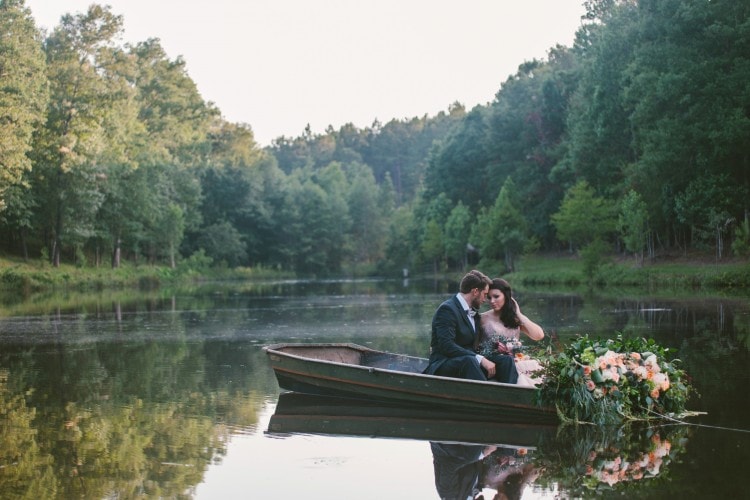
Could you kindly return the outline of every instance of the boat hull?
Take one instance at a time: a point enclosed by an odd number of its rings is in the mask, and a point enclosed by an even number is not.
[[[535,401],[536,389],[509,384],[453,378],[422,374],[421,370],[427,363],[426,359],[386,353],[353,344],[277,344],[264,347],[280,387],[287,390],[303,393],[398,403],[405,406],[424,407],[465,412],[505,422],[518,422],[549,423],[557,421],[556,412],[552,409],[538,406]]]

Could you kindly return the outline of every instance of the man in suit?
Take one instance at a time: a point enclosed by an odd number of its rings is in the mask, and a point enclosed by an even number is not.
[[[428,366],[423,373],[436,375],[477,380],[494,379],[501,382],[515,383],[518,376],[513,358],[508,356],[498,358],[496,363],[476,353],[475,348],[478,337],[479,319],[476,315],[480,306],[485,302],[491,281],[489,277],[476,270],[472,270],[463,277],[460,283],[459,293],[442,303],[435,312],[432,322],[431,351]]]

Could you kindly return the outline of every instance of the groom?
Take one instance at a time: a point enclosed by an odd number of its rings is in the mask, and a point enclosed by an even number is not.
[[[498,357],[499,365],[474,352],[480,330],[480,318],[477,313],[479,308],[485,301],[491,282],[490,278],[479,271],[473,269],[463,277],[460,283],[459,293],[441,304],[433,315],[429,363],[424,373],[433,375],[480,380],[494,379],[500,382],[515,383],[518,377],[513,358],[509,356]]]

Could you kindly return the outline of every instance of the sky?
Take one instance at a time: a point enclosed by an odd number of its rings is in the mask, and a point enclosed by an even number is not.
[[[502,84],[526,60],[547,58],[548,50],[558,44],[571,46],[583,12],[582,0],[211,0],[106,0],[98,3],[111,6],[113,13],[124,16],[124,43],[135,43],[158,37],[170,60],[181,56],[203,99],[214,103],[228,122],[250,124],[257,142],[264,147],[280,136],[293,137],[301,135],[308,124],[315,134],[350,123],[362,128],[392,120],[435,115],[457,101],[470,108],[491,102]],[[54,29],[63,14],[85,12],[93,0],[25,0],[39,28]]]

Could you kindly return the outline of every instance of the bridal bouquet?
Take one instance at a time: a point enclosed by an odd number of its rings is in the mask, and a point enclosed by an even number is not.
[[[540,389],[539,396],[543,404],[555,405],[564,421],[588,422],[598,424],[616,423],[626,420],[644,420],[676,417],[684,413],[688,395],[692,391],[684,371],[679,368],[679,360],[669,360],[667,356],[669,350],[658,345],[651,339],[647,340],[642,338],[624,339],[620,336],[614,339],[593,340],[584,335],[575,340],[561,353],[545,356],[541,361],[544,368],[544,382]]]

